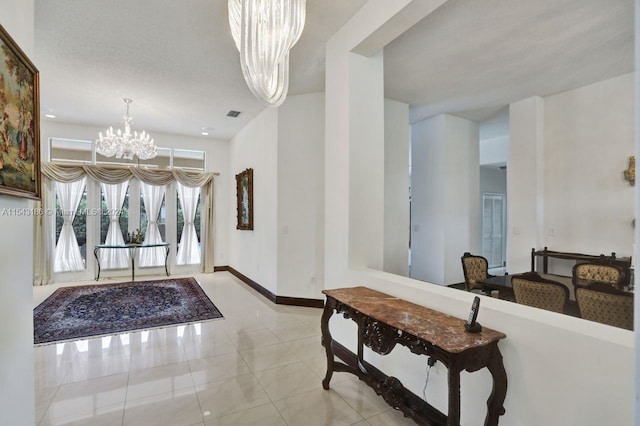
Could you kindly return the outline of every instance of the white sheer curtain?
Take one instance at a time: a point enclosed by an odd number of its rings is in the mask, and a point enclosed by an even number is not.
[[[86,178],[84,177],[77,181],[68,183],[54,182],[55,191],[60,201],[61,211],[64,221],[58,241],[55,247],[54,261],[53,268],[54,272],[76,271],[85,269],[85,268],[72,224],[74,220],[79,203],[83,195],[86,183]]]
[[[104,244],[109,245],[124,245],[124,240],[119,222],[120,211],[124,202],[128,187],[129,181],[126,181],[119,184],[109,184],[101,183],[102,191],[104,195],[109,216],[109,225],[107,235]],[[129,267],[129,252],[125,249],[103,249],[99,251],[101,268],[106,269],[110,269],[125,268]]]
[[[176,182],[177,190],[184,217],[184,226],[183,228],[176,259],[176,264],[180,265],[191,264],[199,264],[201,260],[199,243],[197,237],[194,221],[197,208],[200,189],[199,187],[188,187]]]
[[[144,244],[154,244],[163,242],[157,222],[165,192],[165,185],[157,186],[147,184],[141,181],[142,199],[145,208],[148,221],[145,235]],[[139,266],[144,267],[164,265],[167,250],[163,247],[157,247],[155,248],[149,248],[139,249]]]

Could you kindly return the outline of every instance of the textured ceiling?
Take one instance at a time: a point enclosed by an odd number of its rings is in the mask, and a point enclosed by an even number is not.
[[[58,117],[56,121],[100,126],[119,125],[124,109],[123,97],[133,98],[131,112],[135,121],[134,128],[173,134],[198,135],[203,127],[214,128],[210,137],[229,139],[265,107],[250,94],[241,74],[238,55],[228,28],[226,0],[35,0],[35,62],[41,73],[41,102],[43,113],[51,109]],[[445,111],[481,122],[510,102],[534,95],[549,95],[633,71],[633,0],[450,0],[433,13],[385,47],[385,96],[411,104],[411,123]],[[324,43],[367,1],[363,0],[307,0],[307,22],[302,37],[291,53],[290,95],[324,90]],[[226,117],[227,110],[243,111],[238,119]]]
[[[265,107],[251,95],[244,81],[240,68],[239,57],[229,30],[226,0],[35,0],[35,64],[40,69],[42,113],[53,110],[57,121],[106,127],[120,124],[125,107],[122,97],[132,98],[131,114],[135,120],[133,128],[172,134],[199,135],[203,127],[213,128],[211,137],[229,139]],[[292,51],[290,58],[290,94],[324,91],[324,44],[363,4],[366,0],[307,0],[307,22],[301,38]],[[239,118],[227,118],[226,113],[231,109],[243,112]]]
[[[440,8],[384,48],[385,96],[411,104],[411,123],[442,113],[451,113],[481,122],[510,102],[535,95],[543,96],[564,91],[633,71],[634,67],[634,0],[449,0]]]

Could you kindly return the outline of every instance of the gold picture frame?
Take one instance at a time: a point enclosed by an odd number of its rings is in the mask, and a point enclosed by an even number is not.
[[[237,203],[237,230],[254,230],[253,211],[253,169],[249,168],[236,175]]]
[[[0,25],[0,194],[39,200],[41,195],[40,142],[39,71],[4,28]]]

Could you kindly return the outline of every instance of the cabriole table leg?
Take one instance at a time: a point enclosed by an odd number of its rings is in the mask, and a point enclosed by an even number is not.
[[[503,362],[503,358],[496,342],[492,351],[487,367],[491,374],[493,379],[493,386],[491,394],[487,402],[487,415],[485,421],[485,426],[493,426],[498,425],[498,418],[505,413],[504,402],[506,396],[507,386],[507,377]]]
[[[323,387],[325,390],[329,390],[329,385],[334,369],[334,356],[332,346],[332,337],[329,328],[329,320],[333,313],[336,303],[335,299],[328,297],[327,298],[321,320],[322,344],[325,348],[327,360],[327,371],[325,377],[322,382]]]
[[[99,279],[101,269],[100,267],[100,263],[98,255],[98,252],[99,248],[94,248],[94,257],[96,258],[98,270],[96,278],[96,281],[100,280]]]

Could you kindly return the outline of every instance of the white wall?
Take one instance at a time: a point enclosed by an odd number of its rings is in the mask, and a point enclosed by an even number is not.
[[[411,125],[412,167],[412,203],[411,207],[412,229],[411,277],[443,285],[464,281],[459,259],[465,251],[478,252],[480,248],[480,210],[478,125],[472,121],[444,114]]]
[[[480,162],[480,194],[489,193],[498,193],[504,195],[504,202],[507,203],[507,187],[506,170],[502,170],[497,167],[507,166],[509,154],[509,107],[507,106],[493,116],[479,124]],[[506,262],[507,234],[507,223],[506,218],[507,210],[505,207],[503,214],[505,219],[502,231],[503,241],[503,245],[502,249],[503,257],[502,261]],[[481,225],[479,231],[482,245],[483,208],[481,208],[479,214]]]
[[[0,342],[0,425],[35,425],[34,369],[32,300],[33,266],[33,244],[34,224],[32,216],[0,215],[0,301]],[[34,8],[33,0],[19,1],[0,0],[0,23],[29,57],[33,60]],[[28,209],[34,206],[33,201],[0,195],[0,212],[4,209]]]
[[[440,115],[435,117],[415,123],[411,127],[412,172],[411,181],[411,277],[434,283],[443,284],[445,280],[444,270],[445,260],[445,231],[442,225],[445,221],[446,211],[444,207],[446,203],[444,187],[439,179],[446,174],[444,159],[446,154],[445,145],[445,115]]]
[[[278,232],[278,110],[274,108],[267,108],[233,137],[230,148],[228,192],[230,201],[227,206],[230,220],[229,225],[230,234],[229,238],[228,265],[261,285],[272,293],[277,294]],[[253,168],[253,194],[254,230],[236,230],[236,188],[235,175],[248,168]]]
[[[350,206],[349,217],[350,229],[349,238],[350,262],[354,265],[383,269],[384,210],[384,100],[383,67],[382,54],[378,53],[369,57],[353,54],[349,57],[350,89],[350,98],[355,101],[350,104],[352,124],[350,131],[349,157],[350,161]],[[327,186],[327,190],[334,189]]]
[[[560,424],[567,425],[633,424],[633,333],[626,331],[499,300],[483,297],[479,320],[484,326],[506,332],[508,338],[500,343],[509,380],[509,387],[505,403],[506,413],[501,419],[501,424],[516,425]],[[349,266],[348,259],[350,191],[348,184],[354,158],[344,158],[361,126],[359,118],[351,120],[352,107],[360,100],[352,98],[349,54],[370,34],[375,34],[375,39],[380,49],[388,40],[383,37],[390,32],[395,35],[403,20],[398,18],[409,16],[404,29],[443,2],[369,0],[327,43],[325,175],[326,188],[325,287],[330,288],[365,285],[462,318],[466,317],[473,296],[450,288],[429,285],[409,278]],[[425,359],[397,348],[388,357],[375,357],[367,353],[366,357],[388,374],[398,377],[414,393],[421,395],[425,378]],[[479,424],[486,411],[486,399],[491,390],[489,374],[485,371],[463,375],[461,392],[462,424]],[[520,107],[533,111],[534,120],[525,120],[519,131],[536,145],[542,134],[542,109],[535,99]],[[428,392],[429,400],[443,410],[447,392],[445,372],[438,363],[431,375]],[[354,350],[357,339],[353,323],[335,315],[330,322],[334,339]],[[371,116],[370,121],[383,120],[383,116]],[[389,22],[397,26],[387,32]],[[536,147],[533,159],[541,155]],[[524,253],[528,261],[529,246]],[[510,205],[515,202],[510,192]]]
[[[471,121],[446,114],[446,162],[445,166],[446,174],[437,178],[440,183],[445,175],[445,205],[446,219],[444,223],[445,233],[445,269],[444,284],[460,283],[464,281],[460,258],[465,251],[479,252],[481,246],[480,231],[480,214],[481,198],[479,188],[479,158],[478,125]]]
[[[230,185],[235,184],[235,177],[229,172],[229,151],[230,143],[227,141],[201,137],[192,137],[181,135],[163,134],[152,132],[156,145],[163,147],[205,151],[206,171],[221,173],[214,179],[215,215],[214,265],[218,266],[227,264],[228,232],[230,222],[235,224],[235,210],[232,217],[229,216]],[[42,148],[41,153],[42,162],[48,159],[49,138],[61,138],[92,141],[96,139],[97,132],[104,132],[103,128],[59,122],[43,119],[41,129]],[[235,194],[235,186],[232,193]]]
[[[580,252],[594,254],[617,252],[618,257],[631,255],[634,238],[631,222],[634,217],[634,189],[623,177],[622,171],[627,168],[628,157],[634,154],[635,110],[634,101],[634,72],[573,90],[544,98],[544,235],[543,244],[553,250]]]
[[[530,250],[541,246],[541,235],[543,211],[543,190],[542,173],[544,161],[543,156],[543,100],[539,97],[533,97],[510,104],[510,137],[509,160],[507,171],[508,210],[507,265],[508,270],[514,273],[530,270]]]
[[[384,104],[384,226],[384,248],[383,270],[387,272],[405,276],[408,276],[409,219],[409,139],[409,104],[385,99]]]
[[[502,165],[506,164],[508,160],[509,144],[509,110],[506,106],[493,116],[486,120],[480,123],[479,128],[480,152],[480,165]]]
[[[628,158],[634,151],[635,115],[634,74],[630,73],[544,98],[535,97],[511,104],[511,142],[508,172],[509,210],[508,270],[516,272],[530,269],[530,249],[547,246],[552,250],[598,254],[615,252],[618,257],[632,255],[634,233],[630,223],[634,217],[634,188],[624,180],[622,171],[627,167]],[[556,273],[570,275],[572,263],[558,261],[549,267]]]
[[[487,140],[509,136],[509,110],[508,106],[503,108],[488,118],[480,122],[479,131],[479,137],[480,141]]]
[[[382,106],[365,120],[358,119],[356,128],[350,118],[351,111],[357,114],[357,105],[365,105],[369,100],[365,91],[362,98],[356,96],[355,81],[359,75],[353,71],[352,50],[359,47],[363,51],[376,52],[403,31],[403,26],[414,24],[443,3],[445,0],[433,0],[421,2],[412,2],[408,0],[389,2],[376,0],[366,2],[360,10],[328,41],[326,50],[325,161],[325,283],[344,282],[345,276],[349,274],[349,262],[358,263],[369,253],[358,253],[358,259],[350,259],[349,252],[350,243],[349,226],[350,197],[352,190],[350,176],[351,156],[356,152],[351,152],[350,135],[369,134],[368,127],[372,125],[379,126],[384,122],[384,108],[382,98],[373,104]],[[371,44],[367,38],[376,31],[375,39]],[[383,86],[383,77],[377,76],[378,85]],[[385,207],[376,208],[376,213],[381,212]],[[379,223],[382,227],[384,213]],[[382,94],[382,87],[375,89]],[[385,143],[381,143],[378,148],[382,149]],[[382,154],[379,159],[383,168]],[[366,156],[358,161],[367,161]],[[379,137],[383,139],[382,128]],[[398,16],[389,18],[398,12]]]
[[[480,165],[502,165],[508,163],[509,141],[509,136],[502,136],[489,139],[480,140],[480,156],[479,161]]]
[[[507,190],[507,175],[506,170],[502,170],[494,167],[480,166],[480,196],[486,193],[492,193],[503,194],[505,206],[502,213],[505,219],[508,205]],[[506,235],[508,223],[507,223],[506,219],[502,230],[503,240],[503,245],[502,249],[503,255],[503,261],[506,261],[506,252],[507,240]],[[481,224],[479,232],[482,246],[483,209],[481,208],[479,212],[480,224]]]
[[[493,193],[499,193],[504,194],[506,199],[507,184],[506,179],[506,171],[498,168],[482,166],[480,168],[480,190],[481,194],[486,192]]]
[[[321,291],[324,287],[324,254],[323,248],[324,228],[324,171],[323,167],[324,119],[324,96],[320,93],[302,95],[290,95],[280,108],[267,108],[231,140],[230,157],[230,172],[232,176],[247,168],[253,168],[254,178],[254,231],[236,231],[235,177],[231,183],[229,210],[230,223],[229,252],[229,265],[277,296],[322,299]]]
[[[321,291],[324,287],[324,254],[323,249],[324,221],[324,171],[323,167],[324,141],[324,93],[314,93],[305,95],[289,96],[278,110],[278,168],[277,172],[278,186],[278,244],[277,248],[278,260],[277,295],[282,296],[322,299]]]

